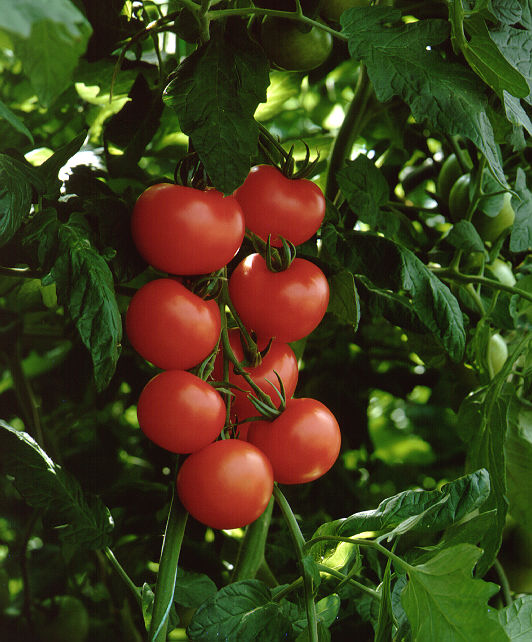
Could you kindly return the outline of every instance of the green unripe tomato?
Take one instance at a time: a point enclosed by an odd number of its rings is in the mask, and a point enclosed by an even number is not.
[[[491,263],[487,264],[487,268],[497,280],[506,285],[513,287],[516,283],[516,279],[513,273],[511,266],[502,260],[497,258]]]
[[[261,41],[265,51],[272,64],[281,69],[289,71],[309,71],[321,65],[328,57],[332,49],[332,38],[330,34],[313,26],[309,31],[302,31],[295,21],[281,19],[273,17],[266,17],[261,26]]]
[[[320,9],[320,15],[324,20],[338,24],[340,21],[341,14],[348,9],[355,7],[362,7],[369,6],[371,0],[323,0]]]
[[[494,217],[488,216],[482,212],[477,212],[473,220],[476,228],[482,238],[486,241],[494,242],[502,233],[505,230],[513,225],[515,218],[515,213],[511,204],[511,194],[507,192],[504,195],[503,204],[498,214]]]
[[[508,357],[508,349],[506,343],[501,335],[496,333],[490,337],[488,345],[487,357],[488,369],[490,378],[493,378],[503,367]]]
[[[449,193],[449,211],[451,219],[455,222],[463,219],[466,215],[470,202],[469,192],[471,181],[471,174],[464,174],[455,181]]]
[[[49,605],[43,604],[47,607],[45,612],[39,612],[37,627],[39,638],[43,642],[84,642],[88,636],[89,630],[89,617],[86,609],[83,603],[78,599],[69,595],[61,595],[54,598]]]
[[[450,192],[453,186],[463,173],[462,169],[456,156],[453,152],[445,160],[438,175],[437,184],[437,192],[443,202],[449,203]],[[467,152],[464,152],[464,157],[467,164],[467,169],[472,169],[472,162]]]

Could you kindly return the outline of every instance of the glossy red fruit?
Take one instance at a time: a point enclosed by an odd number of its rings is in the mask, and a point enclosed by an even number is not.
[[[281,401],[273,386],[280,388],[275,372],[281,377],[285,390],[286,397],[291,398],[296,388],[298,377],[298,367],[296,357],[289,344],[273,341],[268,351],[260,364],[254,367],[248,365],[244,368],[259,388],[269,395],[275,406],[279,407]],[[251,416],[255,416],[259,414],[251,402],[247,399],[247,394],[253,392],[251,387],[242,376],[234,373],[234,365],[229,362],[229,382],[243,389],[246,393],[236,389],[232,389],[234,396],[231,401],[231,408],[240,420]],[[229,330],[229,341],[233,352],[241,363],[244,359],[244,353],[238,329]],[[213,375],[215,380],[223,380],[223,351],[220,350],[215,361]]]
[[[267,268],[265,260],[258,254],[252,254],[244,259],[234,270],[229,281],[229,291],[231,299],[242,321],[260,337],[268,338],[273,337],[282,342],[290,342],[303,338],[315,329],[325,314],[329,299],[329,289],[326,277],[316,265],[304,259],[296,258],[286,270],[279,272],[272,272]]]
[[[243,210],[247,228],[265,240],[271,234],[271,244],[280,247],[279,235],[284,237],[295,245],[299,245],[314,235],[319,228],[325,215],[325,199],[320,187],[306,179],[290,179],[284,176],[281,171],[272,166],[260,165],[252,168],[242,186],[237,189],[234,195]]]
[[[138,198],[133,211],[131,225],[133,239],[139,252],[147,262],[156,268],[173,274],[192,275],[210,273],[223,267],[234,257],[241,245],[245,230],[243,214],[237,201],[231,196],[226,197],[215,189],[203,190],[167,183],[162,183],[147,188]]]
[[[237,439],[229,439],[215,442],[189,456],[182,465],[177,476],[177,490],[181,502],[194,518],[206,525],[218,529],[229,529],[242,527],[257,519],[264,511],[270,499],[273,489],[273,474],[271,465],[266,456],[257,448],[251,444]]]
[[[333,466],[339,454],[341,442],[340,430],[334,415],[319,401],[307,398],[289,400],[285,411],[272,422],[264,421],[251,422],[247,437],[248,442],[258,447],[269,459],[273,468],[275,481],[285,484],[298,484],[312,481],[322,476]]]
[[[131,300],[126,316],[126,332],[133,347],[140,355],[161,369],[175,369],[186,370],[197,365],[210,354],[215,347],[219,338],[221,323],[219,308],[214,300],[205,301],[191,292],[175,279],[165,278],[151,281],[138,290]]]
[[[138,401],[137,414],[140,427],[146,436],[159,446],[174,453],[185,454],[193,452],[205,447],[219,436],[225,421],[226,409],[221,395],[210,385],[191,373],[180,370],[167,370],[157,375],[149,381],[142,391]]]

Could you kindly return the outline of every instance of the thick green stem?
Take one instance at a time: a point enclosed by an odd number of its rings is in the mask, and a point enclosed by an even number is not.
[[[140,607],[141,604],[141,597],[140,592],[138,588],[133,582],[127,573],[118,561],[113,552],[108,546],[103,550],[106,556],[115,570],[118,574],[123,580],[130,590],[134,596]]]
[[[283,494],[279,489],[277,485],[274,485],[274,497],[280,508],[290,533],[296,552],[298,562],[303,580],[304,593],[308,626],[309,642],[318,642],[317,615],[313,595],[313,583],[312,578],[304,566],[303,561],[305,554],[305,541],[296,519],[290,506]]]
[[[256,520],[248,525],[243,539],[241,543],[232,576],[232,582],[248,579],[254,579],[264,559],[265,546],[271,520],[274,502],[272,497],[264,513]]]
[[[328,574],[342,581],[337,585],[336,589],[337,591],[342,584],[348,583],[360,590],[375,598],[376,599],[381,600],[381,595],[376,590],[372,589],[342,573],[325,565],[317,563],[317,566],[320,572]]]
[[[505,291],[513,295],[517,295],[528,301],[532,302],[532,294],[514,286],[510,286],[495,280],[480,276],[462,273],[457,271],[446,268],[430,268],[432,272],[441,278],[464,283],[477,283],[496,290]]]
[[[353,98],[345,115],[344,119],[334,143],[329,164],[325,194],[329,200],[334,200],[338,189],[338,185],[336,179],[336,174],[343,164],[350,148],[360,132],[361,126],[364,120],[365,110],[372,91],[372,86],[368,78],[366,69],[364,63],[360,63],[359,75]]]
[[[155,592],[152,615],[149,632],[149,642],[165,642],[167,630],[169,612],[173,602],[179,557],[188,515],[178,500],[174,491],[169,512],[160,560]]]

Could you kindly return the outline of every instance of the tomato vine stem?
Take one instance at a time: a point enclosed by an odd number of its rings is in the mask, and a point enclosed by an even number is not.
[[[440,278],[465,283],[476,283],[496,290],[505,291],[511,294],[519,296],[526,300],[532,302],[532,294],[529,293],[522,289],[507,285],[501,282],[481,276],[469,274],[465,274],[449,268],[441,268],[431,267],[430,270]]]
[[[154,598],[152,616],[149,631],[149,642],[164,642],[166,638],[169,612],[173,602],[179,557],[188,515],[176,497],[176,492],[174,487],[167,521],[161,554]]]
[[[247,526],[243,540],[241,542],[231,580],[232,582],[255,578],[263,560],[266,541],[270,525],[274,502],[272,497],[267,507],[262,515],[253,522]]]
[[[308,626],[309,642],[318,642],[317,616],[313,594],[313,582],[308,570],[304,567],[303,560],[305,556],[305,540],[292,510],[284,495],[275,483],[274,487],[273,495],[282,513],[289,530],[294,546],[301,575],[303,579],[303,584]]]

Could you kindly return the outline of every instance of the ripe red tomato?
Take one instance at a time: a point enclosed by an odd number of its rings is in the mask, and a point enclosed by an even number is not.
[[[149,282],[137,291],[130,302],[126,317],[126,331],[129,339],[135,350],[144,358],[160,368],[186,370],[198,364],[210,354],[217,344],[221,328],[220,310],[214,300],[205,301],[191,292],[175,279],[164,278]]]
[[[290,179],[284,176],[281,171],[274,167],[265,165],[260,165],[252,168],[245,181],[233,194],[242,207],[247,228],[265,240],[270,233],[272,245],[280,247],[279,234],[297,246],[309,239],[319,228],[324,217],[326,205],[323,193],[317,185],[306,179]]]
[[[291,398],[295,390],[298,378],[298,369],[296,357],[289,344],[273,341],[267,353],[260,364],[254,367],[249,366],[244,368],[261,390],[268,394],[277,408],[280,404],[280,399],[270,382],[279,389],[279,384],[274,371],[278,373],[282,380],[287,398]],[[240,420],[251,416],[255,416],[259,413],[247,397],[247,393],[253,392],[250,386],[241,375],[234,374],[234,365],[229,362],[229,382],[241,388],[247,392],[231,389],[234,395],[231,402],[231,408]],[[229,341],[234,354],[241,363],[244,359],[244,352],[240,338],[240,332],[236,329],[229,331]],[[223,351],[219,350],[215,361],[213,375],[216,380],[223,380]]]
[[[224,425],[226,410],[225,405],[220,394],[207,383],[191,373],[181,370],[167,370],[157,375],[149,381],[142,391],[138,401],[137,414],[141,429],[148,438],[159,446],[171,452],[182,454],[194,452],[208,445],[218,437]]]
[[[258,447],[269,459],[273,468],[275,481],[285,484],[298,484],[312,481],[324,475],[334,464],[340,451],[341,437],[339,426],[333,414],[319,401],[307,397],[288,401],[286,409],[279,417],[271,422],[265,421],[251,422],[246,441]]]
[[[258,518],[264,511],[270,499],[273,489],[273,474],[271,465],[266,456],[256,447],[244,441],[232,439],[215,442],[189,456],[182,465],[177,475],[177,490],[181,502],[194,518],[206,525],[218,529],[228,529],[242,527]]]
[[[258,254],[252,254],[243,260],[234,270],[229,281],[229,294],[242,322],[260,337],[273,337],[282,342],[291,342],[307,336],[320,322],[326,311],[329,298],[329,288],[325,275],[316,265],[304,259],[296,258],[286,270],[274,273],[267,269],[265,260]]]
[[[222,193],[213,189],[205,191],[168,183],[162,183],[147,188],[139,197],[134,208],[131,223],[132,236],[138,251],[147,262],[156,268],[174,274],[192,275],[210,273],[223,267],[234,257],[241,245],[245,230],[244,218],[238,202],[231,196],[224,197]]]

